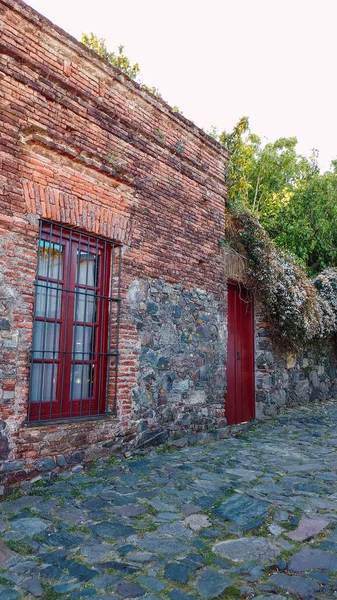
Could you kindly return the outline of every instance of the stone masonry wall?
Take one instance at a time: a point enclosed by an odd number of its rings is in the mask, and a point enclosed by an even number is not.
[[[298,353],[292,352],[283,352],[272,345],[270,328],[259,309],[256,313],[256,418],[271,416],[284,407],[305,404],[317,400],[325,400],[331,398],[337,398],[337,362],[336,349],[333,342],[316,345],[309,345]]]
[[[0,433],[0,456],[3,483],[81,460],[107,454],[111,447],[134,441],[146,427],[154,429],[169,421],[174,426],[207,427],[219,418],[224,379],[219,373],[223,358],[221,312],[224,301],[222,252],[217,242],[223,237],[225,199],[224,168],[228,156],[217,143],[189,121],[72,38],[19,0],[0,0]],[[40,217],[119,242],[123,247],[117,417],[62,423],[47,423],[42,426],[26,423],[38,232]],[[170,380],[169,371],[159,366],[156,382],[145,381],[150,350],[141,331],[143,318],[143,328],[153,334],[154,352],[172,362],[176,378]],[[155,331],[156,319],[164,319],[160,308],[156,316],[150,312],[159,306],[156,285],[166,287],[169,306],[177,306],[168,323],[162,322],[163,335]],[[154,303],[147,318],[135,304],[134,294],[139,281],[150,282],[145,304]],[[188,371],[193,362],[188,350],[190,329],[196,337],[190,345],[197,354],[190,378]],[[150,392],[157,414],[144,403],[145,390]],[[182,401],[195,402],[196,410],[182,408]],[[176,358],[174,334],[181,345],[181,351]],[[214,354],[214,367],[210,365],[208,355]],[[170,403],[175,407],[172,415],[167,408]],[[207,397],[214,383],[216,391]],[[184,316],[177,318],[180,308]]]
[[[214,299],[214,295],[199,289],[186,289],[181,285],[172,286],[161,280],[153,281],[136,280],[132,284],[129,292],[132,315],[140,337],[139,371],[136,385],[133,389],[134,413],[137,419],[146,423],[158,422],[174,435],[174,432],[192,433],[213,428],[219,424],[224,413],[225,362],[226,358],[225,333],[226,326],[224,308]]]

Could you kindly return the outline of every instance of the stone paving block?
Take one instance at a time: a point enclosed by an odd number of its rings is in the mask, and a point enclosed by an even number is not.
[[[330,521],[318,515],[314,514],[308,514],[303,516],[301,520],[297,529],[291,532],[285,533],[285,535],[294,541],[298,541],[300,542],[311,539],[319,534],[324,529],[329,525]]]
[[[321,589],[319,584],[311,580],[304,578],[305,577],[293,576],[279,573],[272,576],[268,581],[269,582],[274,584],[285,591],[299,595],[299,597],[305,600],[312,600],[316,598],[316,594]]]
[[[144,575],[139,577],[138,576],[138,581],[143,585],[149,589],[155,592],[160,592],[166,588],[167,587],[167,583],[163,582],[158,579],[154,577]]]
[[[313,569],[321,569],[329,572],[333,572],[337,571],[337,555],[334,555],[327,551],[316,549],[305,548],[290,558],[289,567],[289,571],[304,572]]]
[[[134,564],[130,564],[116,561],[106,561],[99,564],[99,568],[104,570],[111,569],[116,571],[127,575],[131,575],[140,571],[140,567],[135,566]]]
[[[116,539],[125,538],[135,533],[136,532],[134,528],[117,522],[107,522],[109,521],[99,523],[90,527],[93,533],[100,537],[107,539]]]
[[[19,532],[26,536],[31,537],[42,532],[48,528],[48,524],[42,520],[38,518],[21,518],[23,519],[18,519],[12,523],[12,529]]]
[[[212,568],[205,568],[200,574],[196,582],[196,588],[198,592],[202,597],[209,598],[218,597],[223,593],[225,589],[229,587],[233,584],[233,580],[227,577],[218,571]]]
[[[169,563],[165,566],[164,573],[164,578],[172,581],[179,584],[186,584],[193,569],[192,567],[186,564],[174,563]]]
[[[239,478],[240,480],[251,481],[262,476],[263,475],[263,471],[258,471],[242,468],[235,468],[231,469],[225,469],[225,472],[229,474],[229,475],[233,475]]]
[[[97,570],[91,569],[82,564],[75,561],[66,561],[66,567],[68,571],[70,576],[75,578],[82,582],[86,582],[89,581],[98,574]]]
[[[117,589],[117,594],[121,596],[123,598],[134,598],[144,596],[146,593],[145,589],[138,584],[134,582],[127,582],[119,585]]]
[[[19,592],[15,591],[16,590],[11,590],[3,588],[3,589],[0,590],[0,596],[1,600],[16,600],[20,596]]]
[[[157,530],[157,535],[168,535],[174,537],[178,539],[185,540],[192,539],[193,535],[192,531],[184,526],[183,524],[178,522],[174,522],[160,526]]]
[[[7,565],[13,561],[17,555],[12,551],[11,551],[5,543],[0,540],[0,564],[1,568],[6,568]]]
[[[34,597],[41,597],[43,594],[43,589],[41,585],[40,580],[36,578],[30,578],[25,580],[20,583],[21,587]]]
[[[270,509],[270,504],[266,501],[257,499],[243,494],[234,494],[212,511],[215,516],[222,519],[233,522],[239,525],[244,525],[256,522],[256,517],[266,517]]]
[[[96,595],[96,591],[95,589],[85,588],[87,589],[80,590],[72,593],[70,597],[71,599],[72,600],[78,600],[84,598],[88,598]]]
[[[110,574],[105,574],[107,575],[102,575],[95,578],[91,580],[92,585],[94,586],[96,590],[106,590],[109,588],[113,588],[115,589],[118,585],[124,581],[122,577]]]
[[[170,591],[166,594],[169,596],[170,600],[198,600],[196,597],[184,591],[178,589],[174,589]]]
[[[267,561],[276,558],[281,552],[281,550],[266,538],[258,538],[248,537],[234,540],[225,540],[214,545],[212,549],[215,553],[223,557],[231,560],[235,562],[243,562],[251,560],[262,561]]]
[[[190,547],[183,542],[178,540],[166,538],[160,538],[150,534],[146,534],[145,536],[138,541],[138,546],[142,549],[166,555],[177,555],[189,553]]]
[[[206,515],[198,514],[191,514],[182,522],[186,525],[189,526],[192,530],[197,532],[204,528],[212,527],[211,526],[212,524],[210,520]]]
[[[112,551],[112,546],[108,544],[103,542],[104,543],[92,544],[84,544],[80,549],[82,556],[86,558],[89,563],[93,563],[101,560],[107,557]]]
[[[282,596],[278,594],[264,594],[262,595],[254,596],[254,600],[287,600],[285,596]]]
[[[116,514],[130,518],[134,518],[146,513],[147,512],[145,508],[139,505],[135,504],[131,504],[131,505],[116,507],[114,507],[110,510]]]
[[[72,548],[82,543],[83,541],[82,537],[77,535],[71,534],[66,531],[61,531],[54,534],[48,535],[45,539],[46,544],[49,546],[53,546],[62,548]]]

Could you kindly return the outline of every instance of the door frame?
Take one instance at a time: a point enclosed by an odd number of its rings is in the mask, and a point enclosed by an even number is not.
[[[252,309],[252,317],[253,321],[252,328],[253,345],[252,350],[252,360],[253,364],[252,381],[252,396],[251,407],[253,416],[251,420],[256,419],[256,320],[255,303],[253,297],[251,301]],[[227,301],[228,303],[228,288],[230,287],[235,289],[239,294],[241,287],[249,292],[242,282],[231,279],[228,279],[226,287]],[[226,365],[226,377],[227,375],[228,347],[228,318],[229,312],[227,303],[227,342]],[[225,402],[224,407],[224,415],[226,419],[226,401]],[[225,400],[226,400],[227,393],[227,378],[226,380],[226,385]]]

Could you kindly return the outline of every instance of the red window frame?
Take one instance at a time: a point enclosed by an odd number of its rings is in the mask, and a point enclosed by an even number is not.
[[[39,253],[41,245],[49,256],[57,248],[61,249],[57,277],[51,277],[49,271],[49,261],[46,275],[37,272],[30,387],[28,421],[34,421],[92,416],[106,413],[107,408],[106,404],[107,392],[106,385],[109,366],[109,335],[112,300],[120,300],[111,296],[111,259],[116,245],[101,238],[45,221],[41,221],[39,241]],[[47,307],[48,295],[53,290],[58,289],[56,304],[60,300],[60,310],[55,309],[54,317],[47,316],[47,308],[44,315],[36,313],[38,286],[44,291]],[[44,396],[44,377],[45,365],[51,365],[52,375],[50,379],[50,398]],[[82,375],[80,397],[73,397],[76,366]],[[74,350],[76,327],[83,331],[82,353]],[[36,351],[34,344],[34,335],[38,336],[36,323],[41,323],[40,327],[43,337],[41,349]],[[79,261],[87,252],[86,281],[81,281]],[[94,285],[88,285],[88,264],[94,255]],[[54,351],[45,351],[48,344],[48,325],[54,332]],[[77,320],[79,303],[78,298],[83,298],[85,307],[82,321]],[[93,307],[93,321],[86,321],[88,298]],[[86,371],[91,374],[85,387],[90,392],[82,397],[84,375]],[[89,332],[90,348],[85,348],[84,340]],[[41,375],[32,377],[34,368]],[[58,339],[57,351],[55,341],[56,334]],[[116,350],[116,366],[117,370],[117,348]],[[38,369],[34,365],[42,365]]]

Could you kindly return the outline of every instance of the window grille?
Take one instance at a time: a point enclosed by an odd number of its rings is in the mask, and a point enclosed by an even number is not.
[[[121,246],[103,239],[46,221],[41,219],[38,252],[30,378],[28,421],[35,421],[96,416],[108,412],[108,405],[115,413],[116,405],[118,357],[118,339],[120,300]]]

